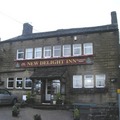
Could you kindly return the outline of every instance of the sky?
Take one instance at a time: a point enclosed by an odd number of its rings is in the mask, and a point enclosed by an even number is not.
[[[120,27],[120,0],[0,0],[0,35],[1,41],[9,39],[18,36],[22,34],[23,26],[24,23],[30,23],[33,27],[33,33],[52,31],[60,29],[78,28],[87,27],[99,26],[102,25],[111,24],[111,12],[115,10],[117,14],[118,24]]]

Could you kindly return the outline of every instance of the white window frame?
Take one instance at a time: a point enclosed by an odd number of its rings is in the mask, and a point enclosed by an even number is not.
[[[51,56],[51,46],[45,46],[44,49],[44,58],[50,58]]]
[[[18,49],[17,52],[17,60],[23,60],[24,58],[24,49]],[[23,56],[21,57],[18,56]]]
[[[96,88],[104,88],[105,86],[105,81],[106,77],[105,74],[100,74],[102,75],[97,75],[95,76],[96,80]]]
[[[67,57],[71,56],[71,45],[69,44],[65,45],[63,45],[63,57]]]
[[[73,88],[82,88],[83,87],[82,83],[83,85],[82,79],[82,75],[73,75]]]
[[[73,44],[73,56],[78,56],[82,55],[82,45],[80,44]],[[76,52],[77,50],[77,54]]]
[[[32,87],[32,80],[28,78],[25,78],[24,81],[24,88],[27,89],[31,89]],[[31,87],[27,87],[26,84],[26,82],[31,82]]]
[[[14,78],[10,77],[11,78],[7,78],[7,88],[9,89],[13,89],[14,87]],[[13,84],[13,86],[11,87],[9,87],[9,82],[12,82]]]
[[[83,45],[84,51],[84,55],[93,55],[93,43],[84,43]]]
[[[53,46],[53,57],[61,57],[61,46],[59,45],[55,45],[57,46]]]
[[[42,47],[37,47],[39,48],[35,48],[34,58],[38,59],[41,58],[42,58]]]
[[[26,51],[25,59],[33,59],[33,48],[27,48]]]
[[[87,88],[94,88],[94,76],[92,75],[84,75],[84,87]]]
[[[22,89],[23,88],[23,79],[21,78],[16,78],[15,87],[17,89]],[[17,82],[20,82],[22,85],[22,86],[17,87]]]

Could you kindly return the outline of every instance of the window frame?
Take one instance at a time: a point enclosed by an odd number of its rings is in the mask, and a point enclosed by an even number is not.
[[[99,75],[95,75],[96,84],[96,88],[105,88],[105,82],[106,78],[105,74],[101,74]],[[103,85],[98,85],[98,82],[96,82],[100,80],[102,82],[104,82]],[[98,76],[99,78],[97,78]],[[100,77],[101,77],[102,78],[100,78]]]
[[[82,45],[80,44],[73,44],[73,56],[78,56],[82,55]],[[79,51],[79,53],[77,53],[76,55],[75,50]],[[79,47],[78,48],[78,46],[79,46]]]
[[[82,54],[87,55],[93,55],[93,43],[84,43],[83,46],[84,52],[83,50],[84,53]],[[88,53],[88,51],[89,51],[89,52]]]
[[[33,48],[26,48],[26,53],[25,51],[26,55],[25,53],[25,59],[33,59]]]
[[[63,57],[70,57],[71,55],[71,44],[65,44],[67,45],[63,45]],[[66,48],[67,47],[69,48]],[[67,52],[67,53],[66,54],[66,52]]]
[[[54,46],[53,47],[53,57],[61,57],[61,45],[56,45]],[[56,51],[59,51],[57,53],[59,54],[55,55]],[[56,46],[57,48],[55,48]],[[58,48],[58,47],[59,47],[60,48]]]
[[[23,87],[23,79],[18,77],[17,76],[15,83],[15,88],[18,89],[22,89]],[[21,87],[17,87],[17,82],[20,81],[22,85]]]
[[[14,88],[14,81],[15,81],[14,78],[10,77],[8,78],[7,79],[7,88],[9,89],[13,89]],[[12,85],[13,83],[13,86],[11,87],[9,87],[9,82],[12,82],[13,82]]]
[[[24,88],[27,89],[32,89],[32,84],[32,80],[28,78],[24,78]],[[27,81],[31,82],[31,87],[27,87],[26,85],[26,81]]]
[[[17,49],[17,60],[23,60],[24,58],[24,49]],[[19,55],[21,56],[23,57],[19,57]],[[19,50],[20,50],[20,51],[19,52]]]
[[[42,47],[38,47],[36,48],[35,49],[34,54],[34,58],[37,59],[42,58]],[[36,55],[40,54],[39,55],[39,56]]]
[[[51,46],[44,46],[44,58],[51,58],[51,54],[52,50],[51,52]],[[46,53],[47,51],[48,53],[47,54],[49,55],[46,55]]]
[[[83,79],[82,76],[83,75],[73,75],[73,89],[76,88],[82,88],[83,86],[83,80],[81,79]],[[81,84],[78,84],[79,83]]]
[[[94,76],[92,75],[84,75],[84,88],[94,88]],[[87,76],[91,76],[91,78],[86,78]],[[88,82],[91,82],[91,85],[88,85]]]

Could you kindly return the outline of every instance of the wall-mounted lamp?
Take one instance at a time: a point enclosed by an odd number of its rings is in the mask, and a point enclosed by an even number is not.
[[[114,83],[115,82],[117,81],[117,78],[110,78],[110,82]]]

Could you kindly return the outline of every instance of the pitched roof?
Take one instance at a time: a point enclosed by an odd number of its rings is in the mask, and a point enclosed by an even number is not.
[[[36,39],[45,38],[58,37],[72,35],[84,34],[93,33],[102,32],[117,31],[118,29],[118,25],[116,24],[109,24],[111,25],[107,25],[92,27],[77,28],[65,29],[58,29],[60,30],[46,32],[34,33],[27,35],[22,35],[9,39],[5,41],[0,41],[3,42],[9,42],[20,41]]]

